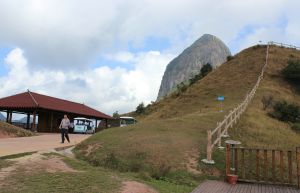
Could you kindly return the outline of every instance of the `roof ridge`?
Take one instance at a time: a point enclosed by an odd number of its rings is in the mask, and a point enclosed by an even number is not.
[[[85,105],[82,103],[76,102],[69,100],[56,97],[50,96],[47,95],[34,92],[30,92],[32,93],[43,96],[55,99],[68,102],[76,104]]]
[[[27,91],[30,96],[38,108],[39,104],[38,103],[33,96],[29,90],[29,88]]]

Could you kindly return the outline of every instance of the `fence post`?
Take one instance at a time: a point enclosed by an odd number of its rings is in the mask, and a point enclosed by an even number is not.
[[[230,144],[226,144],[226,165],[225,163],[226,167],[226,177],[229,173],[230,175],[230,152],[231,152],[230,148]]]
[[[203,162],[207,164],[213,164],[215,163],[213,159],[212,161],[212,137],[211,130],[208,130],[207,133],[207,157],[206,159],[202,159],[202,163]]]
[[[297,168],[297,176],[298,180],[297,178],[298,189],[300,189],[300,147],[297,147],[296,150],[296,154]]]
[[[219,127],[218,132],[218,140],[219,138],[218,145],[218,149],[224,149],[224,148],[221,143],[222,143],[222,127],[218,121],[217,127],[218,126]]]

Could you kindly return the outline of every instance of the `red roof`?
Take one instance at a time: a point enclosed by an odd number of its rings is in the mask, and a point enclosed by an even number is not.
[[[26,92],[7,97],[0,99],[0,108],[5,109],[5,108],[24,109],[36,109],[38,108],[64,112],[68,113],[72,113],[85,116],[96,118],[102,118],[113,119],[112,117],[94,109],[82,104],[69,101],[48,96],[28,91]]]

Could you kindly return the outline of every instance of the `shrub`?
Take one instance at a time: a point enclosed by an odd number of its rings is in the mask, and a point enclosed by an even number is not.
[[[227,56],[227,61],[229,61],[233,59],[234,57],[230,55]]]
[[[143,102],[141,103],[136,107],[136,111],[135,112],[140,115],[140,114],[144,114],[146,109]]]
[[[300,82],[300,60],[294,61],[296,60],[289,60],[288,62],[288,66],[283,69],[282,71],[282,75],[288,80],[295,82]]]
[[[293,104],[289,104],[285,101],[279,101],[278,103],[277,101],[273,107],[273,111],[271,114],[271,116],[281,121],[287,122],[291,122],[294,123],[298,121],[300,117],[300,110],[299,106]]]
[[[119,111],[115,111],[112,116],[115,118],[120,118],[120,116],[118,112]]]
[[[200,71],[201,73],[202,79],[204,77],[212,71],[213,69],[210,63],[206,63],[208,64],[203,65]]]
[[[300,131],[300,123],[298,122],[299,123],[295,123],[292,125],[292,129],[296,131]]]
[[[263,96],[262,100],[261,101],[263,105],[263,110],[265,110],[270,107],[272,106],[273,102],[273,96]]]
[[[151,177],[155,179],[160,180],[164,179],[170,172],[171,170],[171,166],[170,166],[165,163],[163,163],[158,166],[159,167],[153,168],[153,169],[151,173]]]
[[[195,83],[199,80],[201,79],[211,72],[213,69],[210,63],[206,63],[208,64],[203,65],[199,73],[195,75],[195,76],[189,79],[189,85],[193,85]]]

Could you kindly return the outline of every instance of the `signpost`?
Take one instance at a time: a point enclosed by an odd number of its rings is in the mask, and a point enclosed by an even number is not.
[[[220,101],[220,112],[223,112],[223,102],[225,99],[225,97],[223,96],[219,96],[218,95],[217,100]]]

